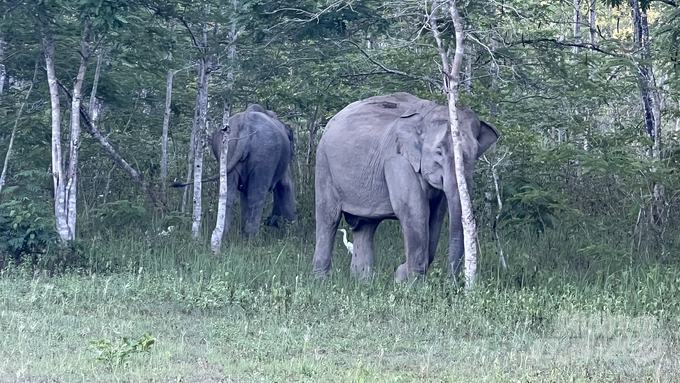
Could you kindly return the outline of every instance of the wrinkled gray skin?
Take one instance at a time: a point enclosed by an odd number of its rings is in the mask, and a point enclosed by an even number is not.
[[[244,111],[230,117],[228,128],[229,133],[228,168],[227,178],[228,190],[225,229],[225,234],[229,231],[232,211],[237,189],[240,193],[242,231],[246,236],[255,234],[259,231],[262,214],[266,196],[269,190],[273,192],[274,200],[272,214],[264,223],[271,226],[277,226],[281,218],[293,222],[297,217],[294,186],[289,167],[294,151],[293,133],[290,127],[281,123],[274,112],[266,110],[259,105],[253,104]],[[213,133],[211,140],[212,151],[219,163],[222,149],[222,128]],[[218,176],[206,179],[204,183],[220,179]],[[188,184],[176,184],[177,188]]]
[[[424,274],[433,260],[446,211],[450,216],[450,248],[448,272],[454,274],[459,272],[464,249],[460,201],[457,188],[447,107],[404,93],[377,96],[350,104],[330,120],[318,146],[316,168],[316,246],[313,263],[315,276],[326,277],[330,274],[333,243],[342,213],[354,234],[354,255],[351,262],[351,272],[362,278],[372,276],[374,235],[380,222],[385,219],[400,219],[405,241],[406,262],[398,267],[396,277],[397,281],[405,281],[416,274]],[[467,185],[471,186],[476,159],[496,141],[499,135],[496,129],[479,119],[469,107],[458,108],[459,125],[462,136]]]

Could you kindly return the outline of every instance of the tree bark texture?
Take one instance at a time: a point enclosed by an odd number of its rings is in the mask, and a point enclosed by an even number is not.
[[[193,167],[193,199],[192,222],[192,237],[197,240],[200,236],[200,230],[202,207],[202,184],[203,158],[205,137],[205,130],[207,118],[207,109],[208,93],[209,75],[211,63],[209,58],[202,58],[199,63],[198,86],[193,133],[195,137],[195,151]]]
[[[455,173],[462,212],[461,217],[464,235],[466,289],[471,289],[475,282],[477,263],[477,255],[476,240],[477,236],[475,219],[472,210],[472,205],[469,191],[465,175],[465,168],[457,110],[460,82],[460,70],[463,57],[465,53],[464,48],[465,35],[461,18],[455,0],[449,0],[445,3],[435,3],[430,22],[442,62],[442,66],[444,73],[444,86],[447,93],[448,107],[453,145]],[[448,4],[451,19],[454,25],[456,41],[455,52],[453,59],[449,58],[438,30],[436,21],[437,9]]]
[[[52,134],[51,138],[52,168],[56,230],[63,244],[71,238],[67,219],[66,206],[66,195],[61,143],[61,121],[59,92],[55,69],[55,63],[54,38],[50,32],[44,38],[43,45],[51,107],[51,120]]]
[[[81,61],[73,87],[73,97],[71,101],[71,113],[70,120],[71,130],[70,134],[68,179],[66,187],[67,217],[71,239],[75,239],[77,212],[77,179],[81,130],[80,117],[80,111],[82,100],[82,87],[90,54],[89,44],[91,25],[90,21],[86,19],[83,33],[80,56]]]
[[[171,68],[167,73],[166,94],[164,116],[162,129],[161,152],[162,150],[160,163],[161,177],[161,199],[167,206],[167,189],[168,167],[168,158],[167,149],[169,130],[169,126],[171,110],[172,94],[174,72]]]
[[[597,17],[596,8],[596,0],[589,0],[589,23],[590,41],[589,41],[591,45],[595,45],[597,36],[596,15]]]
[[[222,150],[219,163],[219,195],[217,215],[216,225],[213,231],[211,241],[211,248],[214,254],[219,254],[221,249],[222,240],[225,229],[226,210],[228,191],[228,185],[227,178],[228,172],[227,168],[228,156],[228,146],[229,128],[224,124],[222,131]]]
[[[4,94],[4,86],[6,79],[6,68],[4,64],[4,57],[5,59],[4,50],[5,42],[3,38],[0,36],[0,104],[2,103],[2,99]]]
[[[574,16],[574,24],[573,28],[574,42],[576,44],[580,44],[582,40],[581,39],[582,36],[581,31],[581,0],[573,0]],[[574,46],[572,50],[574,54],[578,53],[578,47]]]

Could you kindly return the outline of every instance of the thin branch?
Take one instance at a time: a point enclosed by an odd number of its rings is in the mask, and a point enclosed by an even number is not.
[[[555,45],[569,47],[575,47],[589,49],[589,50],[597,52],[614,57],[624,58],[628,58],[628,56],[621,54],[613,52],[608,51],[600,48],[596,45],[588,43],[579,43],[567,42],[559,41],[555,39],[543,38],[531,39],[527,40],[522,37],[520,41],[510,42],[502,42],[507,46],[512,46],[530,44],[547,43],[551,43]]]
[[[127,171],[131,177],[147,194],[155,206],[162,206],[163,210],[167,210],[167,206],[162,205],[158,200],[150,185],[145,181],[142,175],[138,172],[117,153],[106,137],[102,136],[101,134],[93,123],[86,109],[81,104],[79,112],[85,124],[85,128],[89,134],[103,146],[115,162],[122,168]],[[57,84],[66,95],[70,101],[73,99],[72,95],[66,87],[58,80]]]
[[[179,19],[185,27],[188,32],[190,36],[194,46],[202,52],[201,48],[196,39],[196,38],[188,24],[184,18],[185,17],[180,16]]]
[[[444,87],[437,81],[433,79],[426,76],[418,76],[410,74],[397,70],[391,69],[374,59],[363,50],[359,45],[352,41],[346,40],[343,42],[349,43],[353,45],[372,63],[383,69],[384,73],[394,74],[418,80],[427,82],[433,85],[438,89],[444,93]]]

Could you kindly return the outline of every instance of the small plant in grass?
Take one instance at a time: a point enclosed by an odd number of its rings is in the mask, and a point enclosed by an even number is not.
[[[156,342],[155,338],[146,333],[136,340],[131,337],[124,336],[119,342],[112,342],[105,339],[90,342],[90,347],[98,353],[96,359],[103,362],[112,367],[122,366],[126,365],[130,356],[134,354],[138,354],[150,351],[151,346]]]

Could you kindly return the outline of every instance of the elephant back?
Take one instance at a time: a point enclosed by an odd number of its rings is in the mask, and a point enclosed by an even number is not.
[[[229,172],[239,162],[245,160],[249,153],[249,146],[253,136],[262,134],[262,133],[280,136],[286,141],[286,151],[291,150],[288,156],[288,163],[292,157],[294,148],[292,138],[292,130],[286,125],[280,122],[275,112],[267,110],[257,104],[252,104],[245,111],[234,114],[229,120],[229,134],[228,163],[227,168]],[[222,130],[218,129],[213,133],[212,140],[212,147],[213,153],[218,161],[221,155],[222,143]]]

